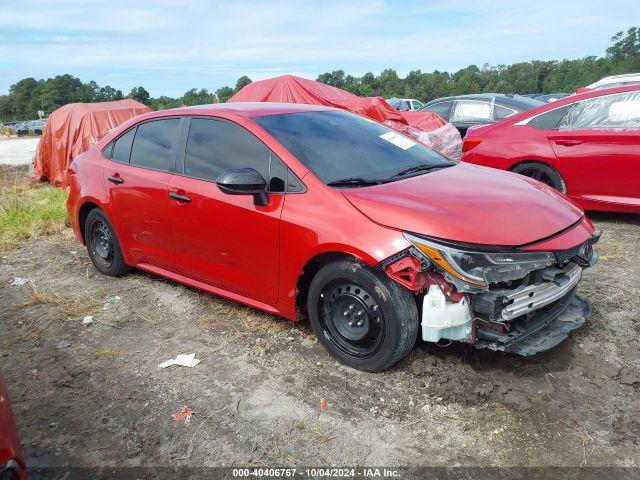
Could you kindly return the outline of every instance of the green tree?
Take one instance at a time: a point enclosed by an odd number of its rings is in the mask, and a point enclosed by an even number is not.
[[[99,102],[122,100],[124,97],[122,91],[114,88],[108,85],[107,86],[101,87],[98,91],[95,97],[96,101],[101,101]]]
[[[234,91],[231,87],[226,86],[218,89],[215,93],[221,103],[223,103],[227,101],[233,96],[235,92]]]
[[[21,80],[9,88],[9,109],[11,113],[11,118],[15,120],[22,120],[37,118],[37,112],[41,107],[41,102],[40,98],[43,82],[40,82],[31,77]]]
[[[144,87],[140,86],[132,89],[128,96],[128,98],[138,101],[146,105],[150,105],[150,94]]]
[[[252,81],[248,76],[244,75],[237,80],[235,88],[235,93],[239,92],[239,91],[247,85],[248,85],[253,82]]]
[[[164,110],[174,108],[179,108],[182,103],[180,99],[173,98],[165,96],[160,96],[162,97],[152,99],[150,107],[154,110]]]
[[[213,103],[214,99],[214,95],[210,93],[205,89],[198,90],[194,88],[186,92],[181,98],[181,102],[185,105],[189,106],[209,104]]]

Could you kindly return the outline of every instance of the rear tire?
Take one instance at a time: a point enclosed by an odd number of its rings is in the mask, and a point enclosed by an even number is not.
[[[526,162],[528,163],[523,163],[516,166],[512,169],[513,172],[535,179],[559,191],[565,195],[567,192],[566,184],[557,170],[547,165],[536,162]]]
[[[115,277],[121,276],[131,270],[131,267],[126,264],[124,260],[118,239],[112,225],[106,215],[100,209],[96,208],[88,213],[85,223],[85,241],[87,248],[88,254],[97,270],[105,275]]]
[[[307,300],[310,323],[317,337],[327,351],[345,365],[368,372],[378,372],[389,368],[408,355],[416,342],[418,329],[418,311],[414,297],[409,291],[380,272],[358,262],[346,260],[329,263],[316,274],[311,283]]]

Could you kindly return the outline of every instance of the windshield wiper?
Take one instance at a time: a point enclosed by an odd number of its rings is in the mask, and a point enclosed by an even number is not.
[[[377,185],[384,182],[383,180],[369,179],[358,177],[350,177],[336,180],[327,183],[327,186],[333,187],[354,186],[364,186]]]
[[[449,165],[435,165],[419,164],[421,165],[416,165],[405,169],[398,172],[393,175],[389,178],[395,178],[403,176],[411,173],[422,172],[426,172],[448,167]]]

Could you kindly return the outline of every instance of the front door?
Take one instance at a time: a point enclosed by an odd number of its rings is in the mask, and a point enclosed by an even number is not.
[[[169,184],[169,192],[176,196],[171,202],[171,219],[176,252],[176,268],[182,274],[260,301],[273,304],[277,302],[280,230],[280,217],[284,200],[284,183],[271,181],[270,172],[283,169],[282,164],[261,141],[244,128],[234,123],[219,118],[191,118],[182,162]],[[255,206],[252,195],[229,195],[222,192],[215,182],[222,171],[240,168],[255,168],[270,184],[269,203],[265,206]]]

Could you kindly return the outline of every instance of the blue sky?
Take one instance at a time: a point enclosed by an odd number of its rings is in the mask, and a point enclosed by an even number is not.
[[[640,0],[570,0],[410,1],[286,1],[128,0],[71,1],[67,0],[30,0],[26,2],[2,0],[0,4],[0,94],[7,93],[10,85],[25,77],[45,78],[68,72],[86,81],[93,80],[128,92],[133,86],[144,85],[153,96],[179,96],[192,87],[214,89],[232,84],[244,73],[256,80],[287,73],[313,78],[322,72],[338,69],[357,75],[390,67],[402,75],[413,69],[454,71],[470,64],[506,64],[522,60],[575,58],[590,55],[603,55],[613,33],[632,27],[640,17]]]

